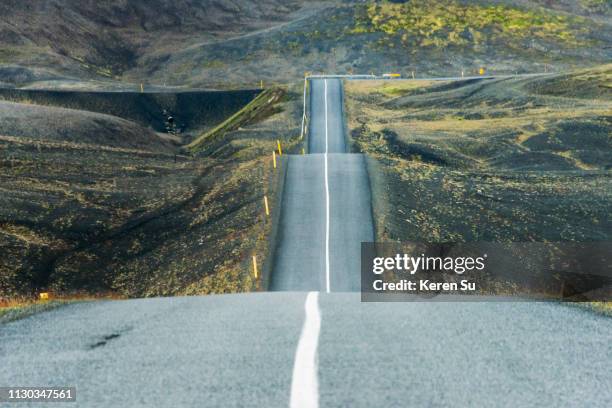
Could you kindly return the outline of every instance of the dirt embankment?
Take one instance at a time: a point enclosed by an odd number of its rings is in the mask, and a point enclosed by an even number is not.
[[[176,128],[182,132],[194,134],[215,126],[253,100],[262,90],[206,91],[174,92],[98,92],[0,89],[0,100],[30,105],[34,108],[43,107],[55,107],[106,114],[134,122],[141,126],[159,132],[166,132],[168,116],[172,116]],[[58,115],[47,114],[42,116],[52,118]],[[45,131],[45,125],[35,128]]]
[[[0,106],[3,117],[0,135],[0,271],[0,295],[5,296],[27,295],[46,288],[59,293],[113,293],[124,296],[149,296],[232,292],[254,290],[260,285],[252,276],[251,255],[258,255],[260,271],[267,251],[266,239],[271,224],[263,212],[263,195],[273,197],[277,176],[271,169],[271,154],[279,138],[290,152],[299,132],[299,93],[291,92],[275,102],[274,108],[224,135],[224,143],[205,155],[188,155],[141,124],[111,115],[49,106],[59,102],[52,98],[42,106],[30,101],[28,105],[3,102]],[[127,95],[126,107],[133,106],[134,95]]]

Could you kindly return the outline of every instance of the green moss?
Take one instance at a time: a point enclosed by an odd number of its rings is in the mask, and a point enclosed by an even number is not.
[[[579,2],[582,7],[589,12],[596,13],[604,13],[609,12],[612,7],[612,0],[580,0]]]
[[[21,54],[18,49],[14,48],[7,48],[9,47],[0,49],[0,63],[8,63],[14,61]]]
[[[301,42],[296,40],[297,41],[289,41],[286,46],[287,50],[288,50],[294,55],[301,55],[303,50],[303,46],[302,46]]]
[[[209,60],[204,63],[204,68],[213,69],[220,69],[225,68],[226,64],[223,61],[219,60]]]
[[[386,44],[399,42],[405,46],[437,47],[477,45],[494,40],[518,40],[536,37],[544,40],[574,44],[579,44],[573,25],[578,19],[532,10],[526,10],[500,5],[481,6],[461,4],[454,0],[440,0],[434,1],[414,0],[406,3],[372,2],[364,5],[357,11],[355,27],[351,30],[351,34],[372,33],[383,33],[395,40]]]
[[[25,318],[41,312],[49,310],[72,303],[77,301],[55,300],[47,302],[40,302],[29,304],[25,304],[21,306],[10,307],[4,308],[0,308],[0,324],[9,322]]]
[[[108,77],[109,78],[113,78],[113,73],[111,68],[103,67],[99,67],[95,69],[96,73],[102,76]]]
[[[252,101],[226,120],[211,130],[206,132],[198,137],[186,147],[194,153],[202,150],[208,142],[219,139],[228,132],[235,130],[242,126],[266,115],[272,112],[272,106],[280,100],[285,94],[285,90],[280,88],[272,88],[262,92]]]

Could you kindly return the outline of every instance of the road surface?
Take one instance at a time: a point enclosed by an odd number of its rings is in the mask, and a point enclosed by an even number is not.
[[[279,222],[279,236],[271,282],[271,290],[278,291],[314,290],[327,292],[358,291],[360,287],[360,243],[374,241],[370,188],[365,159],[361,154],[347,154],[344,119],[342,83],[340,79],[311,79],[310,105],[311,119],[308,141],[309,155],[290,156],[287,162],[287,172]]]
[[[320,407],[376,407],[485,406],[489,407],[566,406],[611,407],[610,374],[612,327],[610,320],[576,308],[547,303],[361,303],[358,294],[320,294],[319,303],[321,323],[318,350],[318,395]],[[76,386],[78,403],[51,404],[55,407],[289,407],[294,359],[304,317],[305,293],[278,292],[261,294],[151,299],[75,304],[0,326],[0,385],[39,386]]]
[[[75,304],[0,326],[0,386],[75,386],[78,403],[52,404],[58,407],[170,407],[394,407],[471,406],[504,407],[542,406],[567,407],[573,406],[612,407],[610,384],[612,353],[612,319],[576,308],[553,303],[507,302],[462,302],[361,303],[359,293],[349,293],[358,287],[359,268],[358,243],[373,236],[369,192],[364,156],[346,153],[342,112],[341,83],[334,79],[312,80],[312,101],[308,155],[290,157],[280,220],[276,263],[272,279],[273,292],[255,294],[149,299]]]

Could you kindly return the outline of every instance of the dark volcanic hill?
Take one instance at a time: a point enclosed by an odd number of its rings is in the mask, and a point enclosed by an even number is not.
[[[305,2],[300,0],[126,0],[122,1],[34,0],[9,1],[0,3],[0,84],[45,87],[64,87],[76,81],[103,81],[106,88],[119,81],[157,85],[204,87],[250,86],[261,81],[286,82],[302,75],[304,71],[343,72],[399,71],[405,75],[441,75],[470,73],[482,66],[495,73],[558,71],[604,63],[612,59],[611,6],[608,0],[553,1],[543,0],[446,0]]]
[[[283,22],[287,15],[298,8],[299,1],[273,0],[134,0],[112,1],[80,0],[8,0],[0,2],[0,63],[6,67],[1,69],[7,82],[25,82],[29,80],[53,78],[58,74],[81,78],[114,78],[137,66],[143,56],[163,50],[170,52],[178,49],[194,37],[200,40],[213,40],[230,35],[238,35]]]

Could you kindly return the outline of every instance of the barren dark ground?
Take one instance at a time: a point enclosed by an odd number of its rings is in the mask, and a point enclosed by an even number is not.
[[[0,3],[0,249],[0,290],[7,295],[31,294],[38,290],[108,292],[131,296],[144,296],[249,290],[257,286],[248,273],[251,254],[265,252],[270,223],[262,218],[262,195],[274,196],[275,177],[270,171],[270,156],[278,137],[288,150],[298,152],[302,92],[295,82],[306,72],[399,72],[406,76],[470,74],[482,66],[490,73],[564,71],[572,74],[526,79],[483,79],[456,84],[410,82],[352,83],[347,87],[351,132],[356,148],[376,158],[379,171],[373,171],[379,239],[436,240],[606,240],[610,233],[610,68],[600,66],[612,58],[609,2],[597,0],[563,1],[517,0],[475,1],[449,0],[397,2],[238,0],[96,2],[71,0],[25,0]],[[219,132],[213,128],[255,98],[262,80],[265,88],[285,82],[291,91],[262,110],[249,110]],[[213,93],[198,88],[238,89]]]
[[[379,239],[438,242],[604,241],[611,239],[612,185],[612,118],[611,67],[607,66],[564,75],[511,79],[482,79],[452,83],[400,81],[374,82],[351,82],[347,84],[348,114],[354,148],[367,153],[375,159],[380,172],[375,183]]]
[[[205,154],[189,155],[177,146],[224,119],[256,95],[243,92],[160,95],[125,94],[125,103],[117,102],[118,94],[69,95],[41,91],[36,93],[10,92],[10,98],[21,102],[0,102],[0,186],[2,190],[0,212],[0,292],[5,296],[27,295],[47,288],[57,293],[111,293],[129,296],[144,296],[230,292],[251,290],[258,286],[251,274],[251,254],[258,254],[262,264],[267,250],[266,235],[271,224],[263,215],[263,195],[269,195],[273,206],[277,174],[271,172],[271,154],[278,138],[284,142],[299,133],[298,96],[291,93],[248,126],[226,134],[222,143]],[[194,99],[191,110],[174,110],[178,121],[185,132],[169,136],[155,130],[162,108],[152,102]],[[123,109],[119,114],[132,119],[57,106],[85,107]],[[216,105],[212,111],[202,110],[207,101]],[[147,127],[147,116],[156,116]]]
[[[360,73],[398,71],[409,77],[413,71],[417,76],[471,73],[483,66],[493,73],[560,71],[605,63],[612,58],[611,6],[608,0],[551,1],[543,0],[448,0],[399,2],[341,1],[316,2],[268,0],[204,1],[137,0],[126,2],[59,0],[44,1],[4,1],[0,6],[0,85],[44,88],[135,89],[142,83],[150,87],[168,86],[220,88],[250,88],[262,81],[288,83],[302,76],[305,71],[344,73],[352,71]]]
[[[562,242],[596,243],[609,241],[612,236],[612,118],[611,65],[569,74],[525,78],[479,79],[459,82],[407,81],[355,81],[347,83],[347,108],[353,149],[369,154],[378,242],[483,243],[521,243],[510,251],[515,255],[506,268],[498,266],[492,274],[479,277],[479,287],[487,293],[558,296],[570,296],[602,285],[600,276],[587,276],[591,271],[564,273],[545,272],[538,262],[553,254],[564,253],[568,248]]]

